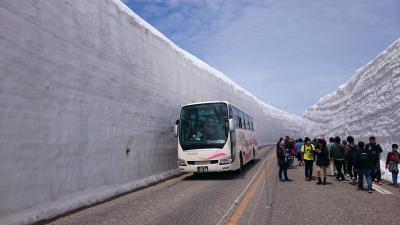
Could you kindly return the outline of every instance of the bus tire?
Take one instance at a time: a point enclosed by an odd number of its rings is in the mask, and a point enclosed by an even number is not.
[[[240,160],[239,159],[240,166],[238,170],[237,169],[238,174],[241,174],[243,171],[243,158],[241,153],[239,158]]]

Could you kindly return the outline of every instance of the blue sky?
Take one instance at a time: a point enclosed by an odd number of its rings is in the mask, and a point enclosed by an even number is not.
[[[268,104],[295,114],[300,115],[309,107],[317,102],[319,98],[333,91],[348,80],[358,68],[372,60],[375,56],[400,37],[400,1],[396,0],[319,0],[297,1],[289,0],[123,0],[132,10],[151,24],[180,47],[191,53],[222,72],[234,81]]]

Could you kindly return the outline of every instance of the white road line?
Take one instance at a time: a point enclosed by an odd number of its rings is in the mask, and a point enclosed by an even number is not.
[[[240,195],[237,197],[230,207],[223,216],[218,222],[217,225],[220,225],[230,213],[234,208],[235,206],[239,204],[240,200],[242,197],[247,191],[255,179],[259,174],[262,170],[263,167],[264,169],[264,165],[266,162],[267,161],[273,158],[273,156],[268,156],[270,157],[264,158],[266,157],[262,158],[263,161],[258,169],[256,173],[251,180],[247,185]]]
[[[383,195],[393,195],[393,193],[380,186],[374,184],[372,185],[373,189],[374,189],[379,193]]]

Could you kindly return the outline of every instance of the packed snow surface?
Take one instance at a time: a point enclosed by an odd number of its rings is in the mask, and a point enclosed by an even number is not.
[[[137,188],[178,173],[176,163],[177,141],[172,134],[174,122],[178,118],[180,106],[191,102],[224,100],[229,101],[254,116],[259,145],[274,142],[279,136],[288,135],[299,136],[303,127],[301,118],[267,105],[233,82],[220,72],[178,47],[159,32],[145,22],[119,1],[114,0],[58,1],[19,1],[5,0],[0,3],[0,68],[0,181],[0,224],[25,224],[49,218],[79,207],[89,205],[120,193]]]
[[[382,164],[386,157],[386,153],[391,150],[391,143],[400,143],[400,39],[392,44],[372,61],[356,71],[352,78],[345,84],[340,86],[336,91],[320,99],[317,104],[308,109],[305,113],[304,116],[309,126],[307,132],[317,136],[321,135],[345,137],[351,135],[355,137],[356,141],[362,140],[368,142],[369,136],[376,136],[384,149],[385,153],[381,155]]]

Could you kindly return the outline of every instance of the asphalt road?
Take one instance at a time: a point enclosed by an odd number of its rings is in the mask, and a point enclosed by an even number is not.
[[[400,202],[400,190],[387,185],[378,186],[379,191],[375,191],[371,194],[361,191],[357,191],[355,186],[345,183],[340,183],[331,177],[327,178],[330,184],[325,186],[315,185],[316,181],[306,182],[303,176],[304,166],[289,170],[289,177],[294,181],[281,183],[277,181],[277,168],[274,147],[264,147],[258,152],[256,162],[246,166],[244,172],[240,175],[233,173],[220,173],[201,175],[186,174],[150,187],[95,206],[58,219],[49,223],[54,225],[69,224],[112,224],[131,225],[135,224],[170,225],[180,224],[184,225],[227,224],[256,224],[311,224],[399,224]]]
[[[248,185],[251,180],[255,181],[254,176],[257,172],[261,172],[260,166],[264,166],[265,156],[273,155],[272,147],[264,147],[259,149],[255,162],[246,165],[241,175],[234,173],[213,173],[201,175],[186,174],[159,184],[83,210],[51,222],[52,225],[71,224],[83,225],[86,224],[111,224],[132,225],[136,224],[144,225],[151,224],[164,225],[178,224],[193,225],[216,224],[221,221],[222,225],[228,220],[231,213],[227,212]],[[236,206],[229,212],[233,212]],[[226,215],[224,220],[220,221]]]

